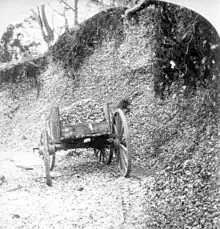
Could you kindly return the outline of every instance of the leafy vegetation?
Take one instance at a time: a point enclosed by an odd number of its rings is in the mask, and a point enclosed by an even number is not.
[[[26,21],[12,25],[12,24],[7,27],[6,31],[2,34],[0,42],[0,62],[4,63],[16,60],[23,60],[28,58],[29,57],[33,57],[39,54],[38,48],[39,48],[40,43],[34,40],[27,39],[27,35],[24,31],[22,34],[21,30],[24,30],[29,29],[29,19],[26,19]]]
[[[122,15],[125,9],[126,8],[114,8],[102,12],[92,17],[81,24],[79,28],[74,28],[69,32],[64,33],[58,40],[52,49],[52,54],[54,61],[59,61],[63,63],[65,68],[72,67],[75,71],[80,66],[85,58],[92,54],[96,47],[102,44],[102,41],[107,40],[113,39],[116,34],[122,38],[123,36],[123,20]]]
[[[156,29],[155,38],[157,42],[155,49],[156,65],[154,83],[155,100],[149,124],[150,143],[146,148],[146,153],[157,159],[154,161],[160,169],[154,186],[152,190],[151,209],[152,221],[147,225],[151,228],[218,228],[220,224],[219,219],[219,196],[217,182],[219,171],[218,151],[219,153],[218,136],[219,108],[218,103],[219,93],[218,86],[220,74],[219,64],[220,62],[220,39],[215,29],[202,17],[194,12],[188,10],[171,4],[166,4],[162,3],[159,7],[155,7],[156,15],[155,14]]]
[[[156,95],[162,97],[166,94],[171,92],[174,87],[177,91],[184,90],[185,95],[194,93],[197,88],[206,87],[212,82],[216,82],[217,75],[219,74],[219,68],[218,64],[220,60],[220,55],[219,38],[217,32],[207,20],[194,12],[181,7],[176,6],[172,4],[161,4],[160,8],[156,9],[157,15],[155,18],[157,25],[157,31],[155,37],[157,41],[156,53],[158,69],[157,76],[155,80],[155,89]]]

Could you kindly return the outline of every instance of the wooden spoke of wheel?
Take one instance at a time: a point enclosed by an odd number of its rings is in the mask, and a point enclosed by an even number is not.
[[[50,166],[50,171],[52,171],[53,170],[55,166],[55,162],[56,158],[55,153],[49,156],[51,157],[50,163],[51,161]]]
[[[49,159],[50,164],[49,162],[50,171],[52,171],[54,169],[55,165],[56,156],[55,155],[55,151],[54,154],[49,154],[50,160]],[[44,148],[44,132],[42,132],[40,140],[40,144],[42,147],[40,148]],[[43,152],[44,151],[40,152],[40,156],[44,156]]]
[[[45,130],[44,130],[42,135],[43,139],[43,156],[45,169],[46,177],[46,183],[48,186],[52,186],[52,180],[50,174],[50,163],[49,146],[49,139],[48,132]]]
[[[122,175],[126,177],[130,176],[131,164],[131,153],[130,136],[127,122],[124,114],[122,110],[121,109],[117,109],[113,117],[113,132],[116,136],[116,140],[115,138],[116,143],[114,151],[116,155],[116,159],[118,164],[118,168]]]
[[[109,148],[94,149],[94,152],[98,162],[101,162],[108,165],[109,164],[111,163],[113,155],[113,150],[112,146],[107,147]]]
[[[127,148],[124,145],[120,144],[120,147],[118,156],[119,156],[118,160],[118,164],[119,170],[125,177],[129,176],[130,170],[130,166],[129,162],[130,163],[127,156],[126,157],[127,152]],[[128,170],[129,167],[129,172]]]

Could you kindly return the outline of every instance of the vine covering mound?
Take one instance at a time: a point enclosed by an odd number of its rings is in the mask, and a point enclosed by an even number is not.
[[[151,220],[146,224],[151,228],[207,227],[207,225],[218,225],[218,189],[216,184],[218,171],[218,129],[218,92],[219,70],[218,66],[219,60],[219,37],[211,25],[202,17],[193,12],[171,4],[160,3],[162,4],[142,10],[132,21],[125,20],[119,23],[123,32],[123,40],[120,34],[101,42],[101,47],[94,50],[92,55],[84,59],[79,68],[74,71],[73,77],[76,87],[71,91],[67,90],[66,96],[75,100],[84,101],[80,108],[87,111],[77,113],[77,103],[70,105],[69,109],[63,110],[64,122],[76,122],[93,121],[97,116],[91,115],[99,111],[97,115],[101,118],[101,108],[103,103],[108,101],[114,107],[114,102],[126,97],[130,99],[132,103],[131,111],[127,116],[132,136],[133,164],[142,163],[147,167],[155,166],[158,170],[155,185],[150,191],[151,195],[151,203],[146,206],[146,212],[151,212]],[[71,113],[72,119],[66,120],[67,113]],[[63,100],[60,107],[68,105]]]

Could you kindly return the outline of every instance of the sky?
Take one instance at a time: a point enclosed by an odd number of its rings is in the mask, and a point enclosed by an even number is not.
[[[50,5],[59,5],[59,0],[0,0],[0,27],[0,34],[4,33],[6,28],[9,24],[13,24],[19,22],[20,22],[24,19],[25,15],[30,15],[30,10],[32,9],[36,9],[36,6],[39,6],[43,4],[50,3],[52,4]],[[82,8],[87,2],[88,4],[88,0],[79,0],[80,4],[80,10],[82,10]],[[71,4],[74,0],[68,0]],[[47,13],[48,11],[49,6],[46,10]],[[80,13],[79,16],[80,18]]]
[[[11,23],[19,22],[23,17],[24,13],[31,9],[31,8],[35,7],[44,3],[52,2],[53,3],[58,2],[58,0],[49,0],[51,1],[45,0],[0,0],[0,7],[1,11],[0,16],[0,34],[2,34],[7,26]],[[211,1],[205,0],[163,0],[166,1],[171,2],[177,4],[185,6],[199,13],[211,22],[214,27],[215,27],[219,34],[220,36],[220,1],[218,0],[209,0]],[[88,1],[89,0],[78,0],[81,2],[80,3]],[[74,0],[69,0],[70,2]]]

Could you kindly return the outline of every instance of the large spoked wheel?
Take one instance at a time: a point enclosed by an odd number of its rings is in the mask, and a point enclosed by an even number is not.
[[[122,110],[121,109],[117,109],[113,116],[112,127],[112,132],[115,137],[114,142],[114,151],[120,173],[127,178],[130,174],[131,168],[131,153],[130,136],[127,122],[124,114]]]
[[[111,163],[113,155],[113,148],[111,145],[108,147],[99,149],[95,148],[94,151],[94,153],[98,162],[101,162],[107,165],[109,165]]]
[[[43,157],[45,169],[46,177],[46,183],[48,186],[52,186],[52,180],[50,174],[50,163],[49,146],[49,136],[47,131],[45,129],[42,134],[42,140],[43,148],[42,146],[43,153]]]

